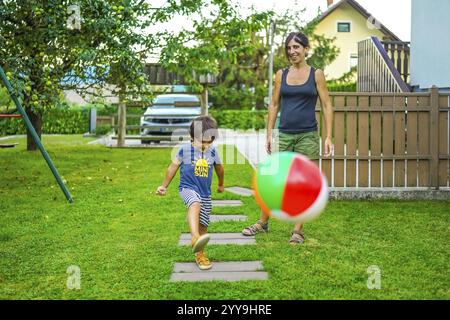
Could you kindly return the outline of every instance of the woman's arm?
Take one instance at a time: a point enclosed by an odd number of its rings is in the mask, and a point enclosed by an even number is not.
[[[268,109],[269,110],[268,114],[267,131],[267,135],[266,150],[269,155],[272,151],[272,139],[273,131],[279,109],[280,92],[282,75],[282,70],[278,70],[275,77],[275,83],[271,102],[270,103]]]
[[[324,154],[327,157],[334,154],[334,146],[332,142],[333,111],[332,106],[331,99],[330,99],[326,83],[326,80],[323,71],[319,69],[315,70],[316,85],[320,99],[323,113],[324,113],[325,122],[326,130],[326,135],[324,147],[325,147]]]

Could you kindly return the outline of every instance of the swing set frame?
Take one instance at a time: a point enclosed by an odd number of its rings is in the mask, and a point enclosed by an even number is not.
[[[48,166],[52,172],[60,188],[64,194],[66,198],[69,203],[73,203],[73,199],[69,191],[60,176],[50,157],[44,147],[29,118],[17,97],[1,65],[0,66],[0,77],[3,83],[6,87],[11,98],[15,104],[20,114],[4,114],[0,115],[0,118],[22,118],[24,121],[28,131],[32,137],[35,143],[39,149],[46,162]],[[17,144],[9,144],[8,147],[13,147]]]

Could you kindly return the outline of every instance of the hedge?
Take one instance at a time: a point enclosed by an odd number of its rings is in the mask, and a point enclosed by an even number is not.
[[[88,108],[84,109],[78,108],[74,109],[68,108],[55,108],[44,112],[43,117],[42,133],[49,134],[79,134],[87,132],[89,127],[88,114]],[[23,119],[19,118],[0,118],[0,135],[26,134],[26,128]]]
[[[356,92],[357,88],[357,86],[356,82],[352,82],[350,83],[340,83],[342,84],[334,83],[329,83],[327,87],[330,92]]]
[[[212,116],[216,119],[220,128],[239,129],[245,130],[250,129],[264,129],[266,125],[267,114],[267,110],[214,110],[210,109],[209,111]]]

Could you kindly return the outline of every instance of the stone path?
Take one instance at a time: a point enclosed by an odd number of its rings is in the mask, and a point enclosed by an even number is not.
[[[176,263],[170,281],[210,281],[214,280],[231,281],[254,280],[267,280],[268,276],[267,272],[261,271],[263,268],[261,261],[232,261],[228,262],[213,262],[212,268],[208,270],[200,270],[195,263]]]
[[[210,218],[210,222],[227,221],[243,221],[247,220],[247,216],[243,215],[230,215],[226,214],[228,215],[211,215]]]
[[[209,233],[210,239],[207,245],[225,245],[229,244],[244,245],[252,245],[256,244],[255,236],[245,236],[240,233]],[[178,245],[182,246],[185,245],[191,245],[191,237],[190,233],[183,233],[180,237]]]
[[[213,208],[215,205],[216,207],[223,206],[239,206],[243,205],[242,201],[240,200],[212,200],[212,204]]]
[[[241,187],[237,187],[235,186],[236,187],[231,187],[225,188],[225,190],[238,195],[243,196],[250,197],[248,196],[253,196],[253,190],[246,188]]]
[[[262,280],[268,280],[268,273],[263,271],[262,261],[232,261],[222,262],[212,261],[212,268],[208,270],[200,270],[197,265],[193,262],[176,263],[171,276],[170,281],[212,281],[216,280],[225,281]],[[207,245],[255,245],[256,241],[254,236],[245,236],[239,233],[210,233],[210,240]],[[248,218],[244,215],[211,215],[210,220],[213,223],[219,221],[243,221]],[[238,200],[212,200],[212,206],[230,206],[234,207],[243,205],[242,201]],[[227,191],[243,196],[252,196],[254,192],[250,189],[239,187],[228,187]],[[182,233],[179,239],[178,246],[191,246],[191,237],[190,233]]]

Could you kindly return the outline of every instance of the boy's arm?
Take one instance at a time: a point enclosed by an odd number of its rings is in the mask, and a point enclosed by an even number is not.
[[[169,185],[171,182],[181,164],[178,160],[174,160],[169,166],[166,172],[166,174],[161,186],[157,187],[156,194],[160,195],[164,195],[166,194],[166,190]]]
[[[215,171],[217,175],[218,179],[218,185],[217,192],[219,192],[220,193],[224,191],[224,168],[222,164],[214,164]]]

